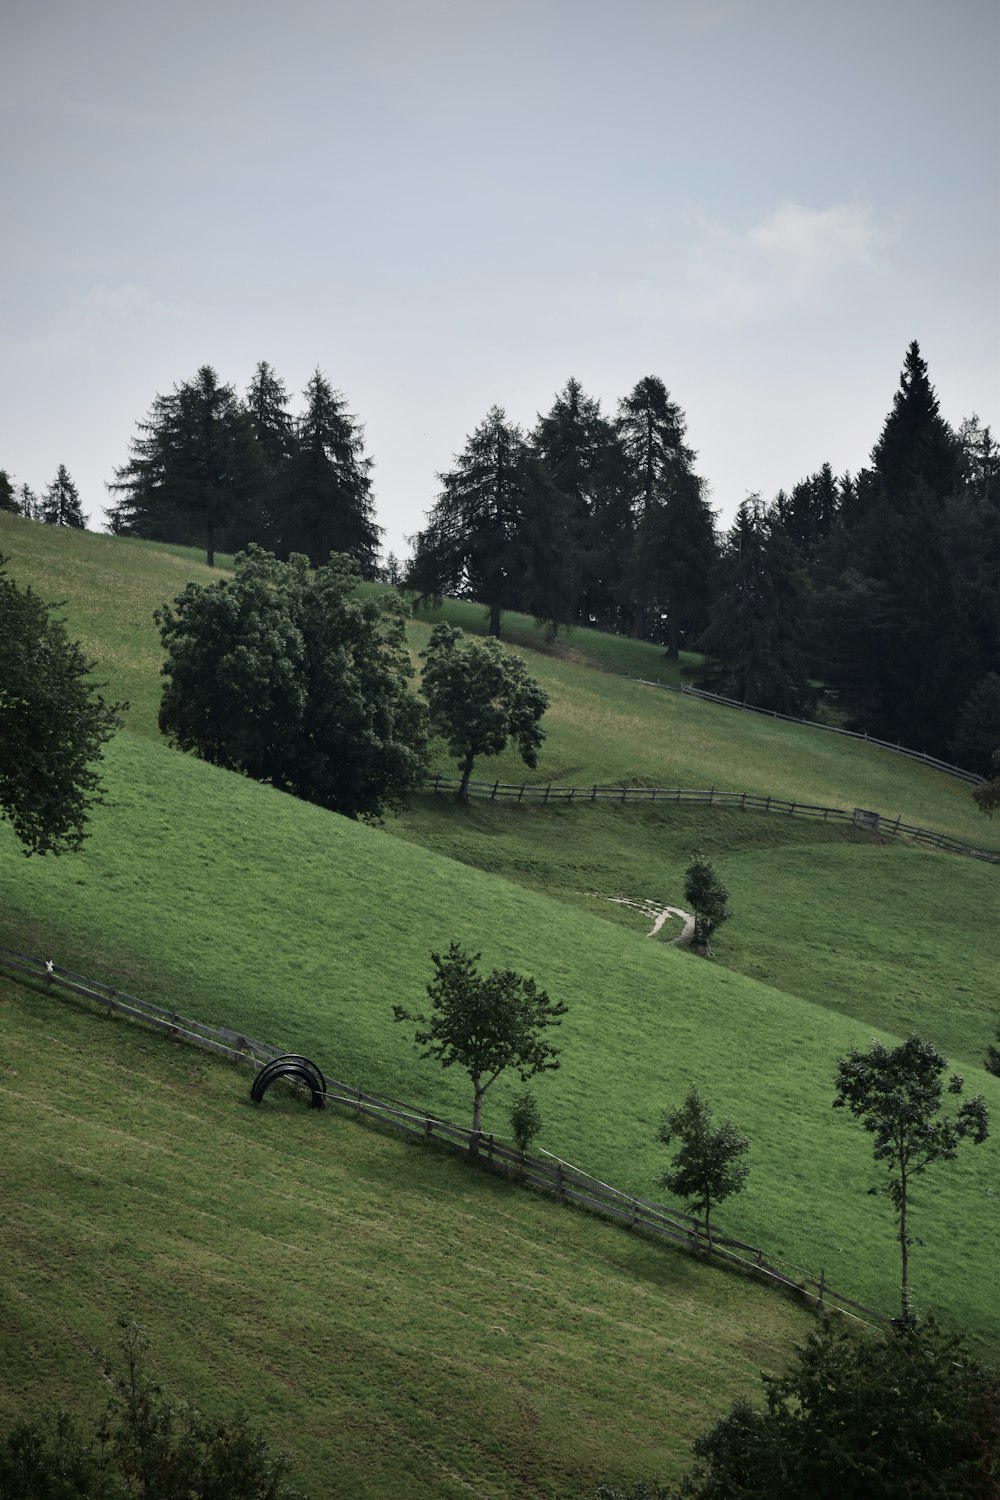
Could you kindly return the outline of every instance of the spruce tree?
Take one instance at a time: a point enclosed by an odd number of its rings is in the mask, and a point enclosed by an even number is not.
[[[617,431],[626,456],[635,522],[634,548],[629,573],[636,612],[633,623],[636,633],[652,632],[666,638],[669,656],[677,660],[681,632],[697,632],[706,624],[711,572],[717,555],[713,516],[704,495],[704,484],[693,471],[694,453],[685,443],[685,417],[658,377],[647,376],[619,404]]]
[[[538,418],[531,443],[557,496],[553,509],[554,520],[562,529],[562,578],[574,591],[573,615],[576,619],[614,629],[621,625],[620,609],[633,532],[633,518],[625,475],[624,455],[614,423],[602,415],[599,401],[586,395],[577,379],[571,378],[557,395],[549,412]]]
[[[14,485],[10,475],[6,469],[0,469],[0,510],[16,514],[20,514],[20,507]]]
[[[938,399],[917,342],[913,341],[907,350],[899,385],[880,437],[872,452],[872,463],[883,499],[895,509],[906,511],[921,490],[938,501],[955,493],[958,488],[962,464],[961,446],[955,434],[940,414]]]
[[[533,500],[530,491],[539,481],[520,427],[509,422],[503,409],[494,405],[468,439],[452,470],[438,476],[443,489],[428,516],[428,526],[414,538],[414,553],[408,574],[408,585],[426,599],[447,594],[478,600],[488,608],[489,634],[499,638],[503,610],[524,607],[528,558],[524,520]]]
[[[213,566],[216,546],[235,551],[260,531],[259,500],[263,474],[247,414],[230,386],[221,384],[212,366],[201,366],[194,380],[176,387],[168,396],[156,395],[147,419],[139,424],[128,462],[116,471],[108,490],[118,498],[109,518],[113,533],[192,545],[205,544],[208,566]]]
[[[381,529],[375,524],[370,473],[375,463],[364,451],[364,429],[346,409],[346,401],[317,367],[303,393],[307,406],[296,424],[295,449],[287,467],[287,484],[276,507],[275,526],[279,540],[279,554],[285,558],[294,552],[305,553],[316,567],[325,563],[333,552],[351,557],[365,579],[377,575]]]
[[[813,701],[802,644],[807,592],[798,557],[779,527],[773,526],[759,495],[743,501],[724,543],[717,576],[711,620],[697,646],[711,658],[700,680],[704,687],[751,705],[799,717],[808,711]]]
[[[78,491],[65,466],[60,463],[56,476],[43,495],[40,508],[40,519],[47,524],[73,527],[79,529],[86,529],[86,517],[83,515]]]

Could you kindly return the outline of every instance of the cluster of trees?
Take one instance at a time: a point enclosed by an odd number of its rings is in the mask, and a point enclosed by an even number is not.
[[[127,1319],[120,1319],[121,1336],[116,1357],[94,1359],[109,1390],[101,1416],[87,1430],[64,1411],[45,1421],[17,1424],[0,1437],[0,1500],[307,1500],[290,1479],[291,1461],[271,1450],[265,1438],[242,1416],[223,1421],[204,1416],[196,1408],[166,1395],[148,1370],[148,1340],[141,1327]]]
[[[86,529],[87,518],[83,513],[79,493],[65,465],[60,463],[53,481],[46,488],[41,497],[25,482],[17,486],[7,470],[0,468],[0,510],[44,523]]]
[[[107,487],[114,498],[109,523],[113,533],[205,547],[210,567],[217,549],[235,553],[254,541],[284,559],[299,551],[318,567],[335,551],[351,558],[364,578],[376,576],[381,529],[375,523],[371,479],[372,459],[365,454],[363,429],[346,407],[346,402],[317,367],[303,393],[304,409],[293,417],[285,385],[267,362],[260,362],[243,398],[208,365],[166,395],[157,394],[146,419],[138,424],[128,460]]]
[[[909,1326],[881,1336],[841,1327],[826,1318],[798,1351],[791,1367],[781,1377],[762,1376],[766,1404],[761,1409],[742,1399],[693,1445],[696,1467],[677,1488],[639,1481],[625,1487],[599,1486],[595,1500],[818,1500],[996,1500],[1000,1452],[1000,1374],[971,1355],[961,1338],[942,1331],[932,1320],[920,1328]]]
[[[1000,1376],[971,1357],[959,1339],[917,1320],[909,1297],[907,1215],[912,1181],[935,1162],[954,1159],[962,1142],[982,1143],[989,1132],[983,1096],[963,1101],[954,1117],[941,1114],[947,1060],[927,1041],[914,1035],[892,1050],[879,1043],[838,1060],[834,1107],[847,1107],[873,1138],[873,1158],[887,1168],[886,1191],[896,1210],[901,1258],[901,1313],[887,1337],[859,1335],[825,1321],[797,1353],[797,1361],[782,1377],[764,1377],[766,1405],[762,1411],[741,1400],[693,1445],[698,1464],[677,1490],[640,1481],[624,1489],[601,1485],[596,1500],[802,1500],[802,1496],[865,1500],[923,1497],[927,1500],[994,1500],[1000,1468]],[[664,1115],[658,1139],[678,1149],[658,1182],[702,1212],[710,1247],[711,1207],[742,1188],[749,1172],[748,1141],[728,1119],[716,1127],[697,1089],[691,1088],[680,1107]],[[948,1094],[960,1096],[964,1085],[956,1074],[947,1085]]]
[[[745,500],[722,544],[708,627],[698,644],[712,659],[702,684],[734,698],[793,714],[809,714],[817,679],[838,695],[854,726],[989,774],[1000,731],[1000,446],[974,416],[956,432],[945,422],[917,342],[908,348],[900,382],[867,469],[836,479],[828,464],[766,505],[758,495]]]
[[[612,418],[571,378],[529,434],[494,405],[455,458],[455,468],[439,476],[442,489],[425,526],[415,537],[405,583],[424,598],[454,595],[476,599],[488,607],[490,634],[499,636],[503,610],[522,609],[553,626],[586,624],[663,639],[671,656],[704,625],[716,539],[705,486],[694,470],[695,455],[685,442],[685,417],[658,376],[641,379]]]
[[[944,419],[917,343],[907,350],[900,384],[866,469],[837,478],[827,464],[772,500],[748,496],[721,537],[685,436],[685,417],[657,376],[643,378],[611,417],[571,379],[529,433],[510,421],[501,407],[492,407],[440,480],[441,492],[417,536],[404,582],[424,598],[451,594],[477,599],[488,608],[490,633],[499,635],[503,610],[524,610],[552,626],[586,624],[661,641],[672,658],[684,644],[708,656],[700,685],[740,701],[803,717],[813,712],[821,682],[856,727],[989,773],[1000,732],[1000,446],[975,416],[955,432]]]

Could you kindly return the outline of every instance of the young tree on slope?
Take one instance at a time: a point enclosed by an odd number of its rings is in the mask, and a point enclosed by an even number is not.
[[[548,705],[548,695],[528,673],[523,660],[491,637],[478,641],[466,640],[461,630],[443,623],[436,625],[425,653],[422,689],[429,703],[431,728],[448,741],[450,751],[459,759],[462,777],[458,798],[466,802],[472,770],[477,757],[499,755],[512,740],[526,765],[537,766],[537,751],[545,737],[539,722]]]
[[[709,1255],[712,1248],[710,1215],[713,1207],[732,1195],[742,1191],[750,1170],[746,1157],[749,1151],[750,1140],[740,1133],[731,1120],[724,1120],[717,1127],[712,1124],[712,1112],[695,1087],[690,1087],[681,1107],[665,1113],[656,1136],[665,1145],[678,1144],[669,1168],[657,1178],[658,1184],[699,1210],[704,1218]]]
[[[908,1251],[913,1241],[907,1228],[911,1181],[937,1161],[953,1160],[963,1140],[979,1145],[988,1138],[988,1112],[982,1094],[963,1102],[955,1117],[939,1116],[947,1059],[929,1042],[915,1034],[891,1050],[876,1040],[867,1053],[854,1048],[848,1057],[838,1059],[836,1107],[847,1107],[873,1137],[873,1155],[876,1162],[884,1162],[888,1171],[887,1192],[896,1210],[901,1261],[901,1319],[904,1325],[912,1321],[908,1273]],[[954,1074],[948,1085],[948,1093],[957,1096],[963,1092],[963,1080]]]
[[[492,970],[488,976],[481,976],[476,966],[481,954],[470,955],[453,941],[444,957],[432,952],[435,976],[427,986],[431,1014],[413,1013],[398,1005],[393,1006],[395,1022],[415,1022],[414,1044],[424,1049],[419,1057],[436,1059],[445,1068],[457,1064],[467,1072],[473,1085],[472,1154],[477,1151],[483,1096],[506,1069],[515,1069],[523,1082],[541,1072],[558,1068],[558,1050],[542,1038],[543,1031],[560,1024],[567,1005],[551,1001],[546,991],[538,989],[534,978],[526,978],[510,970]]]

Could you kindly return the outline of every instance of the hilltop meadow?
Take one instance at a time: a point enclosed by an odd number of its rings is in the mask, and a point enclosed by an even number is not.
[[[416,1058],[411,1029],[392,1022],[393,1003],[420,1006],[434,951],[453,940],[529,975],[566,1005],[559,1070],[535,1080],[545,1150],[647,1198],[665,1161],[655,1128],[691,1083],[752,1138],[747,1190],[718,1211],[722,1227],[879,1310],[896,1311],[898,1260],[890,1202],[867,1193],[878,1177],[864,1132],[832,1104],[837,1056],[917,1029],[940,1047],[1000,1122],[1000,1082],[981,1067],[1000,1014],[997,867],[828,823],[658,804],[505,805],[424,792],[382,828],[359,825],[171,750],[156,728],[161,652],[152,612],[190,580],[216,576],[185,550],[76,533],[0,515],[0,546],[13,577],[54,601],[115,695],[131,705],[104,762],[108,796],[81,854],[28,860],[0,825],[0,942],[314,1058],[329,1076],[467,1122],[469,1080]],[[812,1314],[784,1297],[473,1172],[461,1163],[286,1099],[250,1109],[247,1075],[74,1004],[4,982],[0,990],[8,1204],[0,1242],[5,1267],[2,1418],[88,1397],[86,1347],[112,1341],[116,1309],[137,1314],[150,1330],[165,1383],[206,1404],[246,1406],[278,1446],[290,1450],[312,1495],[382,1494],[587,1496],[600,1481],[680,1474],[694,1436],[801,1343]],[[551,696],[537,771],[506,755],[474,772],[485,779],[744,790],[840,808],[866,807],[983,847],[1000,848],[1000,830],[975,810],[966,784],[881,749],[648,687],[614,673],[666,679],[671,669],[658,648],[581,631],[549,641],[528,619],[507,617],[504,630]],[[996,1139],[930,1171],[914,1192],[913,1297],[995,1359],[1000,1353],[992,1258],[1000,1217]],[[709,856],[730,889],[734,913],[706,962],[617,898],[683,906],[683,873],[694,852]],[[482,609],[449,603],[410,622],[415,664],[441,612],[467,629],[483,629]],[[487,1097],[484,1127],[504,1136],[517,1080],[501,1080]],[[454,774],[442,744],[435,768]]]

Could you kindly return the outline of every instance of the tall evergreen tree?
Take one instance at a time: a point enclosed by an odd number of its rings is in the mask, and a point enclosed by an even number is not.
[[[277,550],[281,541],[276,529],[280,518],[289,503],[292,463],[297,449],[294,420],[288,409],[289,395],[284,384],[267,362],[261,361],[257,366],[246,392],[244,403],[259,456],[262,474],[259,501],[260,525],[255,539]]]
[[[65,466],[60,463],[55,477],[44,493],[41,503],[41,520],[45,523],[82,529],[86,529],[86,518],[82,512],[79,493]]]
[[[0,469],[0,510],[20,515],[20,508],[14,484],[10,475],[6,469]]]
[[[905,511],[922,491],[938,501],[957,492],[962,462],[961,446],[955,434],[940,414],[938,400],[917,342],[913,341],[908,347],[898,389],[880,437],[872,452],[872,461],[882,498],[895,509]]]
[[[305,553],[316,566],[324,564],[333,552],[351,557],[365,579],[377,574],[381,530],[375,523],[370,473],[375,461],[364,452],[364,429],[346,409],[346,400],[317,368],[304,390],[306,406],[296,425],[295,448],[287,467],[287,480],[276,508],[275,526],[280,540],[279,554],[286,557],[293,552]]]
[[[632,548],[633,520],[626,476],[624,454],[614,423],[602,415],[599,401],[586,395],[578,381],[572,377],[557,395],[548,414],[539,417],[532,436],[533,447],[558,498],[552,512],[562,531],[563,577],[575,591],[574,616],[583,623],[595,622],[612,629],[620,625],[619,609]]]
[[[30,520],[40,520],[41,518],[39,498],[27,483],[23,482],[16,490],[18,509],[23,517]]]
[[[717,551],[713,515],[704,496],[704,484],[693,471],[694,453],[685,443],[685,417],[658,377],[647,376],[619,404],[617,430],[625,452],[630,479],[635,519],[635,538],[630,576],[636,607],[635,629],[665,635],[669,655],[676,660],[682,631],[697,632],[706,624],[709,595],[709,582]]]
[[[128,463],[116,470],[108,489],[119,497],[110,514],[110,527],[114,533],[188,544],[204,543],[209,567],[213,566],[216,545],[232,551],[242,546],[259,530],[258,506],[262,472],[248,417],[231,386],[221,384],[211,366],[201,366],[194,380],[176,387],[169,396],[156,395],[147,420],[139,424]]]
[[[525,539],[525,515],[531,505],[530,489],[539,482],[521,428],[509,422],[503,409],[494,405],[468,439],[452,470],[438,476],[443,489],[428,516],[428,526],[413,539],[414,549],[407,584],[427,599],[448,594],[479,600],[489,610],[489,633],[499,638],[502,611],[524,606],[524,578],[528,566]]]
[[[813,701],[802,644],[807,591],[797,555],[780,528],[772,525],[759,495],[743,501],[723,546],[710,622],[698,645],[711,659],[701,681],[712,690],[755,706],[797,716],[805,713]]]

